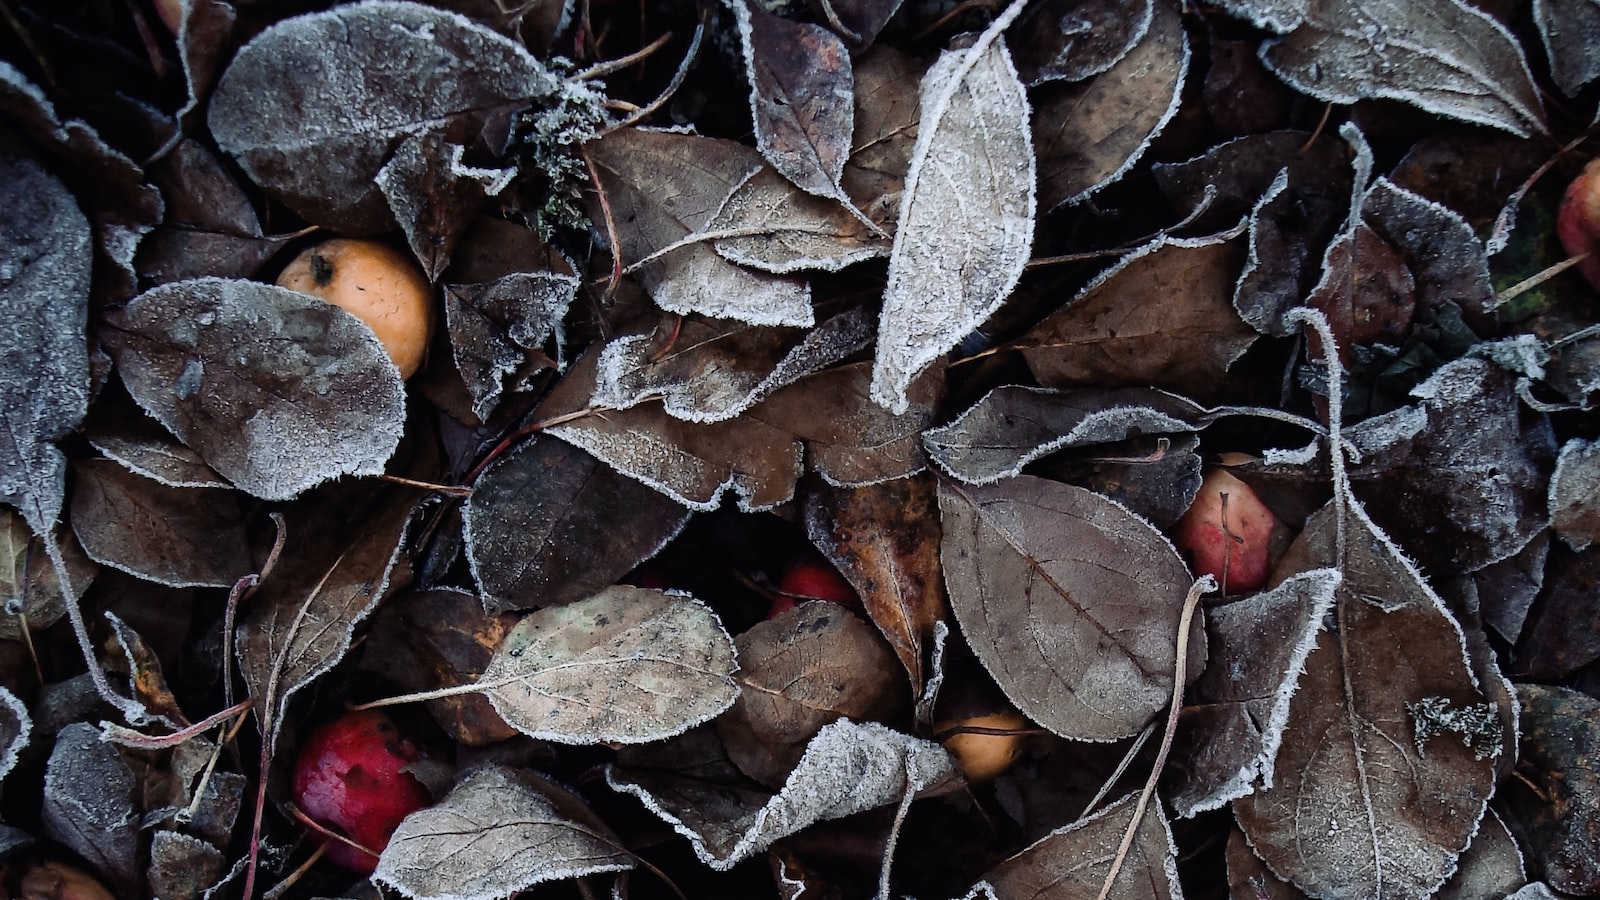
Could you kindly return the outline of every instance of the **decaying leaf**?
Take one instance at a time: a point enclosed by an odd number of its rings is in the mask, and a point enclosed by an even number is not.
[[[487,766],[469,773],[443,800],[404,819],[380,856],[372,880],[415,900],[491,900],[516,894],[538,884],[599,873],[625,871],[634,867],[633,856],[577,800],[554,786],[504,766]]]
[[[940,531],[937,514],[936,481],[929,472],[854,489],[815,484],[805,498],[805,522],[810,539],[855,588],[867,612],[910,676],[912,697],[921,697],[929,675],[928,654],[933,650],[935,626],[948,616],[938,553]]]
[[[489,416],[515,374],[528,365],[530,356],[557,330],[578,288],[578,278],[565,273],[548,272],[517,272],[488,283],[445,286],[444,293],[445,317],[456,367],[473,398],[472,412],[483,420]]]
[[[1579,552],[1558,545],[1551,549],[1543,574],[1543,584],[1515,649],[1516,671],[1533,679],[1566,679],[1600,657],[1600,573],[1600,546],[1592,545]]]
[[[764,165],[759,152],[731,141],[676,133],[621,129],[586,145],[609,201],[621,246],[612,249],[629,266],[699,233],[705,233],[734,190]],[[804,281],[747,270],[724,260],[707,241],[690,241],[639,267],[636,274],[657,306],[670,312],[736,319],[752,324],[808,327],[814,323],[809,288]],[[607,220],[596,199],[591,205],[591,218],[598,223]]]
[[[1049,387],[1148,385],[1188,393],[1204,399],[1210,386],[1220,383],[1229,367],[1254,342],[1256,334],[1234,313],[1231,300],[1244,253],[1238,242],[1211,242],[1196,246],[1160,240],[1130,254],[1057,312],[1016,342],[1037,379]]]
[[[99,335],[115,356],[123,381],[138,404],[236,486],[263,499],[287,499],[337,475],[378,475],[399,441],[404,419],[404,390],[398,370],[370,328],[353,315],[318,298],[266,284],[211,278],[162,285],[137,297],[121,310],[107,313]]]
[[[1348,198],[1349,165],[1348,146],[1335,138],[1300,131],[1288,130],[1249,135],[1219,144],[1202,155],[1182,162],[1153,164],[1152,175],[1178,211],[1204,210],[1190,225],[1191,233],[1204,234],[1232,231],[1253,210],[1283,170],[1288,169],[1286,186],[1291,185],[1323,195],[1319,203],[1331,201],[1342,211]]]
[[[199,454],[175,440],[148,417],[141,415],[123,417],[115,423],[97,421],[93,416],[86,425],[87,439],[96,449],[131,472],[172,488],[231,488],[230,484],[204,463]]]
[[[40,538],[35,536],[19,514],[0,507],[0,599],[4,612],[0,619],[0,639],[21,639],[24,622],[31,631],[49,628],[65,614],[65,602],[56,571]],[[98,566],[84,554],[69,530],[56,532],[56,540],[70,579],[73,597],[81,597],[98,573]]]
[[[405,234],[409,246],[430,282],[436,281],[449,264],[458,238],[487,199],[503,192],[518,172],[514,167],[475,167],[464,163],[465,145],[448,140],[435,131],[405,137],[374,177],[393,216]]]
[[[734,645],[712,610],[692,598],[618,584],[590,598],[528,614],[509,632],[477,683],[507,722],[535,738],[575,744],[649,742],[677,735],[720,714],[734,703],[738,691]]]
[[[73,528],[86,553],[97,562],[173,587],[229,587],[252,570],[243,514],[233,492],[170,487],[133,473],[111,460],[85,460],[75,464],[71,513]]]
[[[992,486],[966,486],[944,479],[939,491],[944,533],[941,554],[952,607],[975,654],[1016,707],[1038,724],[1069,740],[1107,741],[1134,735],[1171,699],[1179,613],[1192,578],[1172,545],[1148,523],[1103,496],[1084,489],[1020,475]],[[1206,650],[1202,631],[1190,633],[1191,672],[1198,672]]]
[[[0,356],[6,363],[0,382],[0,422],[9,438],[0,454],[0,501],[19,510],[35,533],[47,534],[55,525],[65,498],[66,459],[54,445],[80,423],[88,409],[89,363],[86,338],[92,247],[89,223],[64,185],[33,159],[9,135],[0,141],[0,298],[0,316],[9,324],[0,331]]]
[[[1353,499],[1341,510],[1333,503],[1312,517],[1288,554],[1281,571],[1302,571],[1333,565],[1343,573],[1334,606],[1335,625],[1319,634],[1290,703],[1285,733],[1274,763],[1273,784],[1233,802],[1234,813],[1256,852],[1273,871],[1315,897],[1373,895],[1426,898],[1446,880],[1477,827],[1494,783],[1493,757],[1500,746],[1500,726],[1469,670],[1462,633],[1432,590]]]
[[[1105,72],[1078,84],[1051,84],[1036,90],[1032,124],[1033,143],[1038,154],[1039,202],[1047,210],[1078,202],[1121,177],[1135,164],[1177,111],[1191,53],[1181,17],[1176,5],[1162,1],[1142,4],[1150,14],[1147,32],[1131,50]]]
[[[248,278],[281,246],[283,239],[264,236],[257,213],[247,194],[221,162],[199,142],[187,138],[149,168],[149,177],[161,190],[168,209],[166,220],[142,240],[135,262],[140,276],[152,285],[206,276]],[[199,5],[226,5],[214,0],[200,0]]]
[[[1295,574],[1267,591],[1207,610],[1211,658],[1182,710],[1170,769],[1171,801],[1178,816],[1185,817],[1220,807],[1260,786],[1273,784],[1274,760],[1283,739],[1291,700],[1306,659],[1332,605],[1340,577],[1337,570],[1321,569]]]
[[[962,900],[1034,900],[1047,897],[1065,900],[1090,900],[1099,894],[1137,807],[1132,794],[1090,816],[1059,829],[991,869]],[[1172,900],[1183,897],[1177,873],[1177,849],[1159,801],[1147,805],[1132,843],[1107,896],[1145,900]]]
[[[801,604],[740,634],[735,640],[739,658],[738,697],[727,714],[717,720],[716,727],[730,760],[753,780],[771,786],[783,785],[807,750],[808,741],[837,719],[886,719],[905,703],[903,684],[896,676],[892,655],[868,624],[836,603],[815,601]]]
[[[920,372],[993,314],[1018,282],[1032,244],[1036,206],[1034,152],[1029,140],[1027,98],[999,34],[1022,9],[1016,2],[970,45],[944,53],[923,78],[918,133],[905,183],[885,293],[872,386],[872,399],[898,414],[907,409],[906,389]]]
[[[888,255],[890,242],[883,235],[875,234],[863,220],[865,214],[853,215],[841,200],[824,199],[802,191],[769,167],[761,167],[746,178],[730,194],[707,225],[716,252],[731,262],[776,274],[786,274],[809,269],[837,271],[857,262]]]
[[[417,3],[369,0],[284,20],[260,33],[238,51],[219,82],[209,107],[208,124],[220,148],[237,158],[249,177],[305,219],[347,233],[370,233],[392,228],[394,221],[375,177],[402,141],[414,135],[456,130],[469,136],[496,107],[509,109],[571,89],[520,45],[459,15]]]
[[[687,523],[690,511],[666,496],[622,474],[582,450],[557,440],[538,436],[493,464],[478,481],[464,511],[465,550],[487,611],[494,613],[568,603],[598,592],[659,551]]]
[[[877,46],[854,62],[855,85],[854,146],[844,170],[841,184],[862,210],[887,230],[894,230],[899,201],[917,134],[919,117],[918,90],[924,67],[915,59],[888,46]]]
[[[1008,41],[1023,81],[1031,87],[1052,80],[1080,81],[1102,73],[1123,59],[1149,30],[1156,3],[1152,0],[1049,0],[1031,4],[1015,25]]]
[[[1600,543],[1600,443],[1574,438],[1563,445],[1550,481],[1548,501],[1551,528],[1575,550],[1582,550],[1592,543]]]
[[[32,720],[25,704],[7,688],[0,686],[0,781],[16,766],[21,750],[28,745],[32,730]]]
[[[766,849],[775,841],[814,824],[882,806],[956,778],[954,762],[941,746],[875,724],[840,720],[824,727],[811,741],[779,794],[727,787],[728,771],[703,753],[690,770],[709,777],[608,766],[606,780],[613,789],[633,795],[687,839],[698,858],[713,869],[722,872]]]
[[[137,784],[132,771],[114,744],[102,742],[100,729],[83,721],[65,725],[58,733],[45,772],[42,817],[46,833],[96,866],[113,883],[130,886],[139,884],[139,817],[133,803]]]
[[[1570,894],[1589,894],[1600,890],[1600,796],[1600,782],[1592,763],[1600,749],[1600,702],[1585,694],[1558,687],[1522,683],[1518,686],[1523,732],[1516,778],[1508,781],[1504,796],[1508,823],[1528,851],[1530,871],[1556,889]]]

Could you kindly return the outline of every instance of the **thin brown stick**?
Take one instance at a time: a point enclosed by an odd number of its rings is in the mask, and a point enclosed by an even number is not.
[[[1587,260],[1593,253],[1592,248],[1555,264],[1497,294],[1492,301],[1492,306],[1497,308],[1513,299]]]
[[[648,45],[633,53],[614,60],[597,63],[571,77],[568,81],[586,81],[601,77],[646,59],[667,44],[673,36],[671,32],[667,32]]]
[[[388,482],[421,489],[443,494],[450,496],[463,497],[471,496],[473,489],[464,485],[446,485],[416,480],[382,473],[378,478]]]
[[[586,146],[579,146],[579,154],[585,164],[601,208],[603,222],[612,258],[611,272],[607,284],[600,301],[602,306],[612,299],[623,275],[620,242],[608,196],[593,160]],[[468,478],[468,484],[474,479]]]

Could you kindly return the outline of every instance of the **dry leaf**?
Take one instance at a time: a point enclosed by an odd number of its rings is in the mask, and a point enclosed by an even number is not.
[[[761,167],[738,185],[707,224],[716,252],[729,261],[779,275],[810,269],[837,271],[864,260],[885,256],[889,253],[889,240],[873,231],[838,200],[824,199],[802,191],[769,167]]]
[[[893,231],[910,158],[916,142],[919,117],[918,90],[924,67],[915,59],[888,46],[877,46],[855,61],[854,120],[855,145],[843,172],[842,185],[856,204],[884,229]]]
[[[1514,652],[1517,673],[1545,681],[1569,678],[1600,657],[1600,572],[1600,544],[1575,552],[1558,545],[1551,550],[1543,575],[1543,584]]]
[[[32,731],[32,720],[25,704],[6,687],[0,685],[0,781],[17,765],[20,753],[29,743]]]
[[[116,746],[102,741],[101,729],[81,721],[64,726],[57,734],[45,771],[41,812],[45,833],[95,865],[112,883],[131,887],[139,884],[139,817],[134,806],[136,778]]]
[[[643,743],[675,736],[722,713],[734,703],[738,691],[734,645],[715,613],[695,599],[618,584],[588,599],[535,612],[524,617],[507,635],[477,683],[507,722],[532,737],[572,744]]]
[[[35,631],[50,627],[66,613],[65,602],[56,570],[41,539],[34,534],[19,514],[0,506],[0,546],[5,549],[0,555],[0,599],[4,612],[0,619],[0,639],[21,640],[24,621],[29,629]],[[98,566],[84,554],[69,530],[63,529],[54,535],[70,578],[73,597],[82,597],[98,573]]]
[[[999,33],[1021,7],[1016,3],[969,46],[943,54],[923,78],[918,136],[906,178],[885,293],[871,393],[874,400],[897,414],[908,409],[906,390],[918,374],[991,316],[1016,286],[1031,248],[1036,207],[1034,154],[1028,136],[1028,103]]]
[[[529,364],[530,358],[558,328],[578,288],[578,279],[570,274],[546,271],[513,273],[485,284],[446,285],[444,292],[446,326],[450,334],[453,359],[472,398],[472,412],[484,421],[494,409],[512,377]]]
[[[634,858],[614,836],[588,814],[579,818],[561,807],[577,805],[573,797],[558,794],[559,789],[503,766],[488,766],[469,773],[440,803],[412,814],[401,823],[380,856],[372,880],[415,900],[488,900],[511,896],[542,883],[634,868]]]
[[[1486,814],[1466,851],[1462,854],[1457,871],[1434,896],[1439,900],[1502,900],[1527,883],[1522,853],[1498,814],[1491,808]]]
[[[1600,17],[1600,3],[1595,0],[1533,0],[1532,11],[1550,63],[1552,80],[1567,96],[1576,96],[1584,86],[1600,76]]]
[[[229,587],[252,570],[243,514],[234,492],[170,487],[133,473],[111,460],[86,460],[75,463],[71,515],[73,528],[86,553],[97,562],[170,587]]]
[[[952,606],[974,653],[1016,707],[1040,726],[1072,740],[1110,741],[1136,734],[1171,698],[1179,613],[1192,579],[1174,547],[1148,523],[1098,493],[1029,476],[1021,476],[981,488],[941,480],[940,497],[944,534],[941,553]],[[1202,630],[1195,629],[1190,638],[1191,672],[1199,672],[1206,648]]]
[[[1600,443],[1574,438],[1563,445],[1549,484],[1548,504],[1551,528],[1575,550],[1582,550],[1592,543],[1600,543]]]
[[[208,889],[215,885],[226,869],[226,860],[219,850],[205,841],[176,831],[160,830],[151,837],[150,862],[147,871],[150,895],[165,900],[186,900],[199,897]]]
[[[1030,5],[1018,21],[1007,39],[1023,81],[1031,87],[1052,80],[1080,81],[1104,72],[1125,57],[1150,29],[1155,0],[1048,0]]]
[[[1600,782],[1592,763],[1600,749],[1600,702],[1585,694],[1563,688],[1532,684],[1518,685],[1523,730],[1517,777],[1508,781],[1502,797],[1511,828],[1529,854],[1530,872],[1564,893],[1591,894],[1600,890]]]

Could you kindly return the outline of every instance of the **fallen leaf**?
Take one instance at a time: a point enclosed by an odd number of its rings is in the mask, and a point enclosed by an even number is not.
[[[29,744],[33,726],[31,717],[25,704],[7,688],[0,686],[0,780],[16,767],[21,751]]]
[[[476,167],[464,163],[465,145],[445,139],[438,131],[411,135],[400,142],[374,178],[392,214],[406,236],[408,244],[430,282],[435,282],[449,265],[456,242],[486,200],[503,192],[518,172],[514,167]]]
[[[151,896],[165,898],[188,898],[197,897],[216,884],[226,869],[226,860],[219,850],[203,840],[171,830],[159,830],[151,837],[150,858],[146,873]]]
[[[910,158],[916,142],[919,118],[918,92],[924,69],[921,62],[889,46],[876,46],[855,61],[854,145],[840,181],[846,192],[866,214],[886,230],[893,231]]]
[[[1552,80],[1567,96],[1575,96],[1588,84],[1600,76],[1600,45],[1600,4],[1592,0],[1536,0],[1532,5],[1533,16],[1550,62]]]
[[[250,198],[223,164],[199,142],[186,137],[169,153],[151,165],[148,174],[152,183],[159,187],[167,206],[166,219],[141,241],[134,264],[142,281],[153,285],[207,276],[249,278],[282,246],[284,239],[265,236]],[[199,0],[203,5],[214,0]]]
[[[1600,481],[1600,443],[1574,438],[1563,445],[1550,481],[1548,501],[1551,528],[1574,550],[1582,550],[1592,543],[1600,543]]]
[[[1036,723],[1071,740],[1108,741],[1134,735],[1171,700],[1179,612],[1192,579],[1173,546],[1149,524],[1108,499],[1085,489],[1020,475],[991,486],[967,486],[942,479],[939,494],[944,533],[941,552],[952,608],[973,651],[1014,705]],[[1191,672],[1200,672],[1206,649],[1202,631],[1196,629],[1190,639]]]
[[[24,623],[29,630],[36,631],[50,627],[66,613],[65,601],[57,572],[41,539],[33,533],[19,513],[0,507],[0,546],[5,549],[0,555],[0,603],[6,615],[0,616],[0,639],[21,640]],[[98,573],[98,566],[84,554],[68,528],[54,534],[71,583],[73,597],[82,597]]]
[[[59,730],[45,770],[41,813],[45,833],[85,859],[115,884],[130,886],[139,885],[139,816],[133,802],[136,788],[135,776],[115,745],[101,741],[101,729],[85,722],[72,722]]]
[[[490,765],[471,772],[441,801],[402,820],[379,858],[372,880],[415,900],[489,900],[514,895],[542,883],[634,868],[634,856],[623,847],[621,841],[588,815],[579,820],[560,807],[576,805],[575,799],[558,795],[559,789],[504,766]]]
[[[871,44],[900,7],[903,0],[818,0],[825,18],[838,31],[859,48],[865,48]]]
[[[1510,826],[1529,855],[1530,872],[1565,894],[1591,894],[1600,889],[1600,805],[1596,799],[1600,784],[1591,762],[1600,751],[1600,700],[1566,688],[1522,683],[1518,688],[1523,732],[1516,778],[1508,780],[1502,796]]]
[[[1546,564],[1551,546],[1551,537],[1547,531],[1534,537],[1523,550],[1505,560],[1488,565],[1472,574],[1480,599],[1483,621],[1508,642],[1515,644],[1521,634],[1531,608],[1544,583]]]
[[[970,45],[944,53],[923,78],[918,133],[905,183],[884,296],[871,394],[874,400],[897,414],[907,410],[906,390],[919,373],[992,315],[1019,281],[1032,244],[1035,214],[1035,159],[1028,135],[1028,102],[999,34],[1021,9],[1021,3],[1014,4]]]
[[[1543,680],[1566,679],[1600,658],[1600,631],[1595,630],[1600,621],[1600,546],[1593,545],[1581,551],[1572,551],[1560,546],[1552,547],[1543,575],[1543,584],[1517,643],[1513,657],[1517,674]]]
[[[1248,218],[1272,186],[1279,173],[1288,170],[1285,187],[1293,186],[1310,195],[1314,193],[1321,206],[1331,202],[1342,211],[1349,194],[1349,147],[1337,139],[1292,129],[1245,136],[1216,145],[1198,157],[1181,162],[1152,164],[1152,175],[1177,210],[1203,210],[1185,233],[1204,235],[1231,231]],[[1329,229],[1322,242],[1332,235]]]
[[[675,736],[724,712],[736,701],[734,644],[711,609],[692,598],[618,584],[587,599],[530,613],[509,632],[477,683],[507,722],[534,738],[572,744],[643,743]]]
[[[860,261],[886,256],[890,252],[888,239],[875,233],[856,215],[851,215],[842,201],[820,198],[802,191],[769,167],[761,167],[736,186],[707,225],[708,233],[716,236],[712,244],[718,254],[733,263],[780,275],[811,269],[835,272]]]
[[[211,278],[162,285],[137,297],[121,310],[106,313],[99,335],[116,359],[124,383],[140,406],[239,488],[264,499],[288,499],[317,484],[341,475],[378,475],[399,441],[404,421],[404,389],[397,368],[371,330],[355,316],[320,299],[267,284]]]
[[[1491,807],[1486,814],[1466,851],[1462,854],[1457,871],[1434,896],[1440,900],[1502,900],[1527,883],[1523,855],[1499,815]]]
[[[482,421],[488,418],[515,375],[529,364],[530,357],[557,330],[579,286],[577,277],[559,272],[520,272],[483,284],[447,285],[444,289],[445,320],[455,364],[473,399],[472,410]]]
[[[105,456],[135,474],[172,488],[212,488],[231,489],[231,485],[203,462],[199,454],[175,440],[150,418],[140,411],[103,422],[91,417],[85,428],[87,441]]]
[[[1008,41],[1022,79],[1030,87],[1052,80],[1081,81],[1104,72],[1126,57],[1149,30],[1155,5],[1154,0],[1050,0],[1031,5],[1018,20]]]

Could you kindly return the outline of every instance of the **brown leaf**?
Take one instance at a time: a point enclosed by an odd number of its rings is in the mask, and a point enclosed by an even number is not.
[[[894,231],[901,193],[917,135],[919,118],[918,91],[924,68],[917,60],[891,47],[878,45],[855,62],[854,146],[844,170],[842,185],[857,205],[886,230]]]
[[[517,389],[516,376],[540,367],[537,351],[559,326],[579,286],[577,277],[563,272],[541,271],[512,273],[488,283],[453,285],[444,287],[445,316],[454,362],[473,400],[473,414],[486,421],[507,388]]]
[[[1151,526],[1108,499],[1086,490],[1024,475],[990,486],[973,487],[942,479],[939,496],[944,530],[941,553],[952,606],[970,646],[1007,696],[1029,718],[1058,735],[1076,740],[1110,741],[1135,734],[1171,699],[1179,612],[1192,578],[1171,543]],[[1202,631],[1196,629],[1191,638],[1192,672],[1198,672],[1206,650]]]
[[[464,510],[465,551],[486,610],[493,614],[572,602],[602,590],[655,553],[683,528],[690,511],[652,488],[622,474],[580,449],[547,437],[537,437],[492,464],[478,480]]]
[[[65,614],[64,599],[57,573],[40,538],[35,537],[19,513],[0,507],[0,602],[6,614],[0,617],[0,639],[21,640],[24,619],[28,628],[35,631],[50,627]],[[72,597],[82,597],[98,573],[98,566],[84,554],[69,530],[63,528],[55,537],[71,580]]]
[[[477,683],[506,721],[534,738],[572,744],[643,743],[673,737],[722,713],[734,703],[738,690],[734,644],[711,609],[693,598],[619,584],[586,599],[529,613],[508,633]]]
[[[208,889],[214,886],[226,870],[226,861],[222,853],[210,844],[197,838],[176,831],[162,830],[154,834],[151,841],[150,858],[147,874],[151,896],[174,900],[189,900],[200,897]]]
[[[809,537],[858,592],[868,614],[910,675],[912,697],[921,697],[928,674],[928,654],[932,651],[934,626],[947,617],[947,605],[938,555],[939,531],[936,482],[931,474],[924,474],[857,488],[839,488],[817,483],[806,496],[804,517]]]
[[[1522,853],[1498,814],[1491,808],[1487,813],[1467,850],[1461,856],[1458,870],[1434,896],[1439,900],[1502,900],[1527,883]]]
[[[962,900],[1043,900],[1091,900],[1098,896],[1135,811],[1135,796],[1129,795],[1091,816],[1059,829],[991,869]],[[1177,874],[1177,849],[1158,801],[1147,805],[1131,846],[1107,897],[1143,900],[1171,900],[1182,896]]]
[[[142,240],[135,263],[142,281],[153,285],[207,276],[249,278],[282,246],[284,239],[265,237],[252,202],[231,173],[199,142],[186,138],[165,156],[150,165],[149,177],[160,189],[168,207],[165,221]],[[224,5],[211,0],[199,0],[198,5]]]
[[[1515,672],[1537,679],[1565,679],[1600,658],[1600,567],[1600,546],[1591,545],[1583,551],[1575,552],[1558,545],[1551,550],[1543,576],[1543,585],[1514,652]]]
[[[1256,334],[1234,313],[1231,300],[1244,251],[1234,242],[1188,246],[1158,242],[1130,254],[1057,313],[1049,317],[1016,342],[1037,379],[1050,387],[1148,385],[1189,393],[1203,399],[1224,377],[1228,368],[1254,342]]]
[[[837,271],[864,260],[885,256],[889,254],[889,240],[873,231],[842,204],[849,200],[831,200],[804,193],[769,167],[761,167],[736,187],[707,224],[716,252],[729,261],[779,275],[810,269]]]
[[[1600,23],[1600,6],[1590,0],[1541,0],[1533,4],[1533,15],[1550,61],[1551,78],[1567,96],[1576,96],[1582,88],[1600,75]]]
[[[1048,0],[1030,6],[1019,19],[1008,38],[1021,78],[1031,87],[1052,80],[1080,81],[1102,73],[1124,58],[1142,40],[1149,29],[1155,4],[1152,0]]]
[[[380,856],[372,880],[415,900],[485,900],[511,896],[541,883],[634,868],[634,859],[618,839],[588,814],[578,818],[561,807],[577,805],[574,798],[552,785],[503,766],[491,765],[471,771],[440,803],[412,814],[401,823]]]
[[[1349,146],[1336,138],[1300,131],[1286,130],[1246,136],[1217,145],[1200,156],[1182,162],[1153,164],[1151,174],[1177,210],[1204,210],[1191,225],[1191,234],[1208,234],[1230,231],[1248,217],[1282,170],[1287,169],[1287,185],[1317,195],[1317,202],[1344,212],[1349,194]],[[1321,239],[1325,245],[1335,226],[1329,225]]]
[[[621,246],[612,249],[627,266],[692,236],[706,232],[732,192],[765,164],[757,151],[731,141],[691,135],[623,128],[585,146],[600,174],[600,188],[606,192]],[[636,274],[658,307],[670,312],[738,319],[752,324],[808,327],[814,323],[809,288],[803,281],[746,270],[724,260],[708,243],[696,240],[640,267]],[[605,222],[604,213],[593,200],[589,214],[595,222]]]
[[[1311,518],[1279,571],[1302,571],[1334,564],[1343,572],[1334,607],[1335,626],[1319,634],[1290,705],[1285,733],[1274,764],[1273,784],[1233,803],[1234,811],[1252,846],[1272,870],[1314,896],[1386,895],[1425,898],[1443,883],[1478,826],[1494,783],[1493,755],[1499,751],[1500,726],[1469,670],[1462,632],[1415,570],[1351,499],[1347,504],[1343,529],[1336,529],[1337,509],[1332,504]],[[1343,558],[1338,554],[1336,530],[1345,533]]]
[[[437,132],[412,135],[403,140],[374,177],[394,218],[401,226],[413,255],[419,260],[430,282],[436,282],[449,264],[458,238],[487,199],[502,192],[516,174],[516,168],[486,168],[469,166],[462,161],[466,146],[446,139]]]
[[[739,695],[732,708],[715,722],[730,759],[748,776],[771,787],[783,784],[806,750],[807,743],[826,725],[840,718],[884,719],[906,700],[903,684],[896,676],[894,658],[870,626],[837,604],[812,600],[757,625],[735,639],[739,661]]]
[[[92,416],[86,427],[86,437],[93,446],[108,458],[116,461],[131,472],[173,488],[231,488],[230,484],[204,463],[199,454],[175,440],[150,418],[134,410],[130,403],[131,415],[119,417],[111,421],[101,421]]]
[[[1340,359],[1348,366],[1352,357],[1352,345],[1382,343],[1399,346],[1410,327],[1415,306],[1415,281],[1398,250],[1364,223],[1342,233],[1327,248],[1322,279],[1305,300],[1305,305],[1323,311],[1337,340]]]
[[[1147,31],[1136,46],[1105,72],[1079,84],[1052,84],[1036,90],[1032,127],[1033,142],[1038,154],[1039,203],[1046,211],[1076,203],[1121,177],[1134,165],[1177,111],[1191,53],[1177,6],[1163,1],[1144,5],[1154,10]]]
[[[1226,848],[1227,880],[1231,898],[1247,898],[1251,900],[1305,900],[1306,895],[1293,885],[1277,877],[1265,865],[1251,850],[1244,832],[1235,826],[1230,830]]]
[[[1564,893],[1591,894],[1600,890],[1600,782],[1592,763],[1600,749],[1600,701],[1574,690],[1533,684],[1518,685],[1523,733],[1516,779],[1508,780],[1503,797],[1510,826],[1528,852],[1531,872]]]

